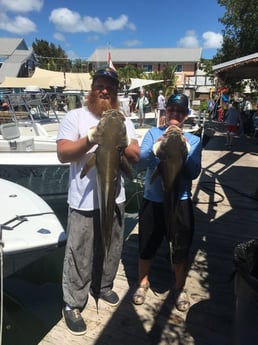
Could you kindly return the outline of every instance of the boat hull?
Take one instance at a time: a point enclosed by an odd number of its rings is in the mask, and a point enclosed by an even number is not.
[[[0,199],[2,210],[0,217],[1,230],[0,233],[3,245],[3,269],[4,277],[11,275],[34,261],[58,247],[65,245],[66,239],[66,235],[63,227],[53,210],[44,200],[30,190],[12,182],[0,178],[0,186],[1,190]]]

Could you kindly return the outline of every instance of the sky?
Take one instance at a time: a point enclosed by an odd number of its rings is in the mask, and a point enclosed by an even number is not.
[[[208,59],[213,57],[222,44],[222,32],[224,28],[218,20],[224,15],[225,8],[218,5],[217,0],[182,0],[178,1],[172,0],[132,0],[128,1],[120,0],[99,1],[89,0],[0,0],[0,37],[6,37],[23,38],[30,49],[35,40],[44,40],[62,48],[70,59],[86,59],[98,48],[105,48],[110,50],[112,59],[112,48],[202,48],[202,58]]]

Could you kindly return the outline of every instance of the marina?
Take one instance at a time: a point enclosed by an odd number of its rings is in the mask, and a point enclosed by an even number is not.
[[[122,299],[120,305],[115,308],[109,307],[100,300],[98,313],[94,300],[90,296],[87,306],[82,314],[87,324],[87,333],[83,336],[73,336],[68,332],[61,314],[62,302],[61,275],[63,251],[59,251],[54,258],[51,254],[38,274],[40,263],[31,267],[30,276],[27,270],[6,280],[5,284],[7,292],[20,302],[14,306],[7,300],[8,314],[5,314],[5,324],[3,336],[5,345],[28,344],[50,345],[59,343],[66,344],[114,345],[118,344],[153,345],[223,345],[234,344],[235,339],[239,336],[241,329],[235,327],[236,301],[234,286],[234,274],[236,270],[233,260],[235,245],[257,238],[258,209],[257,186],[258,155],[257,138],[248,138],[244,136],[235,138],[233,148],[229,150],[224,144],[223,124],[213,123],[213,127],[216,131],[203,150],[203,167],[200,177],[194,181],[193,192],[196,220],[196,230],[191,252],[190,268],[187,283],[191,304],[188,313],[180,313],[174,308],[173,293],[173,275],[167,257],[167,246],[162,246],[154,262],[151,277],[151,288],[148,292],[145,305],[135,307],[131,301],[137,280],[138,215],[137,210],[141,197],[141,190],[137,195],[136,204],[126,215],[126,223],[124,247],[114,288]],[[250,342],[246,335],[246,345],[255,344]],[[55,275],[50,274],[50,266]]]

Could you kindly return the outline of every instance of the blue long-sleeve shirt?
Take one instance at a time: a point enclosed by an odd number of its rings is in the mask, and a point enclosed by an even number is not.
[[[146,133],[143,139],[141,146],[140,157],[140,161],[139,165],[141,169],[146,169],[144,193],[144,198],[156,202],[163,202],[163,192],[161,176],[158,176],[150,185],[150,180],[153,173],[159,162],[159,160],[154,154],[152,150],[155,142],[164,134],[166,127],[153,127]],[[201,143],[200,138],[196,136],[191,133],[186,132],[182,135],[184,135],[190,145],[190,149],[183,167],[182,176],[180,180],[180,199],[183,200],[187,199],[191,197],[192,180],[198,177],[200,173],[201,169]]]

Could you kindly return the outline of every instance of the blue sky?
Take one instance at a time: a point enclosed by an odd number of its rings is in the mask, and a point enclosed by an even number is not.
[[[71,59],[78,58],[87,59],[96,48],[105,48],[110,47],[112,57],[112,48],[155,48],[202,47],[202,58],[212,58],[216,53],[217,49],[221,47],[222,38],[221,31],[223,27],[217,19],[224,15],[225,8],[218,5],[216,0],[183,0],[179,1],[171,0],[132,0],[128,1],[118,0],[101,1],[86,0],[0,0],[0,37],[14,37],[24,38],[29,48],[36,39],[42,39],[60,46]]]

